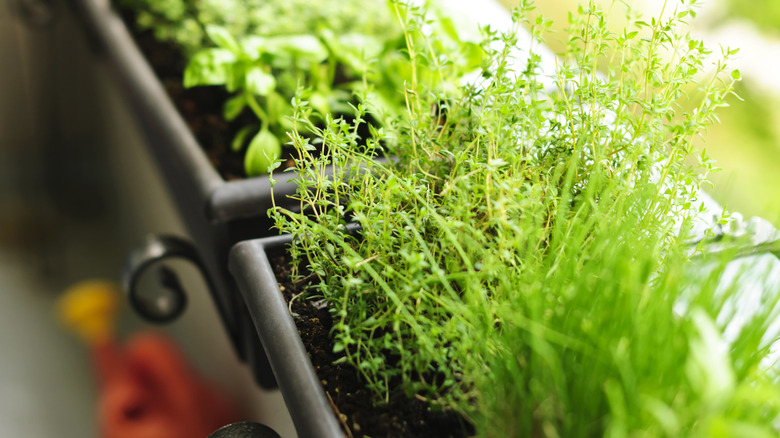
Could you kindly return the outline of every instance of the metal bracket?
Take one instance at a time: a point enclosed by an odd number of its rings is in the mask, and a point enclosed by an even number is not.
[[[138,315],[151,322],[160,324],[172,322],[180,316],[186,308],[187,296],[176,273],[171,269],[165,266],[154,266],[160,262],[167,259],[175,258],[187,260],[195,265],[201,273],[208,287],[213,290],[212,283],[204,266],[193,244],[186,240],[174,236],[160,235],[149,235],[144,243],[130,253],[122,270],[121,281],[122,287],[127,294],[130,304]],[[157,268],[155,274],[161,288],[153,293],[144,293],[139,287],[140,280],[146,270],[153,267]]]

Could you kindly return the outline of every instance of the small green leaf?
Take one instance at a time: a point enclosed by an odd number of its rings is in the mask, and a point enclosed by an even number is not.
[[[225,120],[230,121],[234,120],[242,112],[246,105],[246,100],[243,93],[232,98],[225,102],[223,109],[223,115]]]
[[[226,67],[226,74],[227,78],[226,83],[226,89],[230,92],[235,92],[245,87],[247,70],[247,66],[245,62],[236,62],[227,66]]]
[[[245,81],[245,86],[248,91],[256,95],[265,96],[272,92],[276,86],[276,80],[273,76],[265,72],[259,67],[250,67],[246,74]]]
[[[234,151],[239,151],[243,146],[248,135],[256,129],[256,125],[254,126],[250,125],[244,127],[238,131],[231,143],[231,149]]]
[[[202,85],[221,85],[226,83],[228,78],[228,71],[231,63],[236,60],[232,53],[223,49],[205,49],[196,53],[192,58],[186,68],[184,74],[183,83],[186,88]]]
[[[458,34],[457,29],[452,19],[447,17],[441,17],[438,21],[439,25],[441,26],[441,30],[453,41],[460,42],[460,38]]]
[[[243,53],[248,56],[252,59],[257,59],[261,54],[265,52],[268,44],[266,38],[254,35],[250,35],[242,39],[241,45],[243,49]]]
[[[639,31],[633,31],[626,34],[626,39],[629,40],[630,40],[637,36],[638,32]]]
[[[285,98],[277,92],[270,92],[266,98],[266,104],[269,116],[273,119],[281,119],[285,116],[292,115],[293,109]]]
[[[741,72],[737,69],[736,69],[732,71],[731,74],[732,79],[736,80],[740,80],[741,78]]]
[[[291,35],[287,36],[280,36],[266,39],[267,47],[268,51],[276,54],[288,56],[291,54],[296,57],[302,57],[313,62],[321,62],[328,58],[328,50],[319,39],[311,35]]]
[[[467,42],[463,44],[462,51],[465,61],[464,69],[467,71],[472,71],[480,67],[481,67],[484,56],[484,52],[481,46],[477,44]]]
[[[238,43],[226,29],[220,26],[214,25],[206,25],[206,32],[208,36],[216,45],[237,55],[241,53],[241,49]]]
[[[380,55],[384,47],[383,42],[377,38],[370,35],[355,33],[347,33],[338,37],[338,45],[344,50],[348,50],[353,54],[361,59],[369,59],[374,58]]]
[[[247,176],[253,176],[267,174],[272,164],[281,154],[281,145],[278,139],[265,127],[253,138],[248,147],[244,162],[245,169]]]
[[[313,92],[310,97],[310,106],[322,114],[326,114],[330,113],[330,106],[327,98],[323,93],[317,92]]]

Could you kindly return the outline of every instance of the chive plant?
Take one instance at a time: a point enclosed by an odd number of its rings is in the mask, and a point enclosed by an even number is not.
[[[278,208],[271,211],[279,229],[295,236],[290,252],[296,263],[315,275],[308,294],[326,299],[334,320],[334,351],[362,377],[380,404],[400,393],[430,402],[432,409],[451,409],[463,415],[482,436],[609,437],[650,436],[776,436],[780,395],[776,373],[766,361],[773,339],[769,324],[778,311],[776,290],[763,293],[760,307],[730,339],[724,338],[728,310],[741,291],[720,282],[726,258],[714,260],[704,275],[692,258],[688,232],[701,212],[696,194],[714,164],[691,144],[715,119],[739,74],[725,66],[734,49],[714,54],[684,31],[686,21],[695,15],[696,1],[665,2],[662,15],[645,21],[628,10],[628,28],[617,34],[606,28],[609,13],[592,2],[570,14],[567,50],[559,55],[556,71],[543,73],[535,48],[542,44],[550,21],[532,16],[533,2],[523,0],[513,14],[516,29],[508,34],[484,28],[483,56],[477,80],[462,81],[462,51],[441,52],[443,37],[424,8],[394,0],[390,3],[403,31],[410,74],[402,90],[406,111],[379,126],[367,122],[373,105],[370,84],[360,92],[353,119],[318,113],[302,88],[293,100],[291,143],[295,148],[300,213]],[[515,32],[523,25],[531,29],[532,45],[519,47]],[[386,164],[373,159],[379,152],[392,157]],[[348,223],[359,223],[359,232],[348,232]]]

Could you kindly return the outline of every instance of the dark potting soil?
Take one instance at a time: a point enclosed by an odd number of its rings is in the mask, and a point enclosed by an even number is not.
[[[297,328],[314,366],[315,370],[347,436],[398,437],[465,437],[474,432],[460,415],[452,411],[441,411],[431,410],[428,404],[415,398],[410,399],[400,392],[391,398],[387,404],[375,404],[374,395],[365,385],[354,368],[346,364],[333,364],[340,356],[333,352],[333,343],[331,337],[332,319],[329,310],[317,301],[295,298],[302,288],[291,281],[289,257],[282,250],[268,255],[283,293],[288,302],[292,300],[291,308]]]

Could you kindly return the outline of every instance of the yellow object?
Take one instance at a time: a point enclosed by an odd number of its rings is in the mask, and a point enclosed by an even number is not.
[[[114,324],[119,303],[120,292],[118,286],[112,282],[100,280],[86,280],[78,283],[67,289],[59,300],[57,307],[57,313],[60,320],[64,325],[82,338],[87,344],[92,345],[108,341],[113,337]]]

